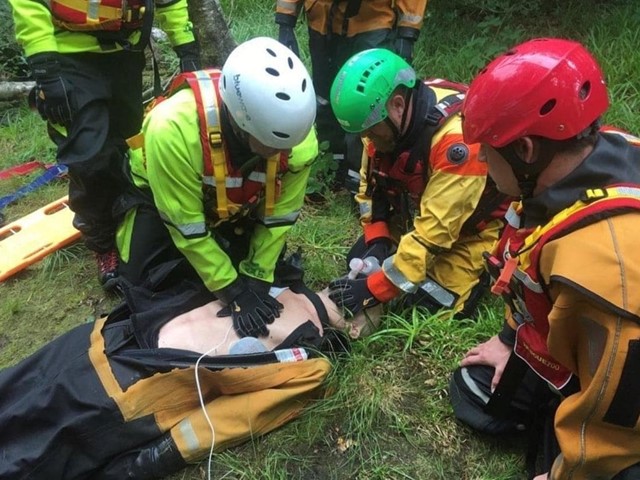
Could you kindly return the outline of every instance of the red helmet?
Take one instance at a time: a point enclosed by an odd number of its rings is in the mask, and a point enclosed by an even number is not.
[[[472,81],[463,105],[463,126],[464,138],[467,143],[481,142],[500,148],[522,136],[535,135],[557,140],[569,139],[581,133],[605,112],[609,104],[605,82],[598,64],[588,51],[579,43],[563,39],[541,38],[522,43],[493,60]]]

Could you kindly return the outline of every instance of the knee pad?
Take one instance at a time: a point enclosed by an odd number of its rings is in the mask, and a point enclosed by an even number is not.
[[[451,378],[449,389],[450,401],[457,419],[480,432],[492,435],[506,433],[511,433],[524,430],[524,424],[505,418],[498,418],[488,414],[485,409],[491,395],[490,388],[494,370],[492,367],[481,365],[457,368]]]

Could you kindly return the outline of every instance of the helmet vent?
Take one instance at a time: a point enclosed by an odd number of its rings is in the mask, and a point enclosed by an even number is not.
[[[307,83],[306,79],[303,79],[301,87],[301,91],[304,92],[306,91],[307,87]]]
[[[267,53],[271,55],[271,56],[275,58],[276,56],[277,58],[277,54],[270,48],[266,48]]]
[[[588,97],[591,90],[591,85],[590,81],[586,81],[582,86],[578,94],[580,100],[583,101]]]
[[[269,67],[267,69],[266,67],[266,72],[271,75],[275,77],[277,77],[280,75],[279,71],[273,68]]]
[[[273,135],[281,139],[287,139],[291,136],[283,132],[272,131]]]
[[[555,107],[556,103],[557,103],[555,99],[550,99],[542,106],[539,112],[541,116],[544,116],[550,113]]]
[[[366,83],[368,79],[374,70],[384,62],[381,60],[377,60],[363,72],[359,82],[356,87],[356,91],[360,93],[364,93]]]
[[[276,97],[281,100],[287,101],[291,99],[290,95],[287,94],[283,92],[278,92],[277,94],[276,92]]]
[[[293,69],[294,67],[293,59],[290,57],[288,57],[288,65],[290,69]]]

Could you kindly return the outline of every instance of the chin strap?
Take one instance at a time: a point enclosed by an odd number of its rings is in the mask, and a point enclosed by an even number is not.
[[[531,197],[540,175],[549,165],[559,150],[559,146],[558,142],[542,137],[536,137],[539,143],[539,149],[538,160],[534,163],[526,163],[517,153],[515,147],[515,142],[511,142],[503,147],[495,148],[507,161],[513,170],[521,190],[521,197],[524,199]],[[600,127],[600,119],[597,119],[574,138],[576,139],[582,139],[598,131]]]
[[[392,122],[388,115],[384,120],[385,122],[393,132],[394,142],[397,146],[400,140],[408,119],[409,106],[412,99],[414,89],[407,89],[404,94],[404,98],[405,108],[404,108],[399,128]]]
[[[532,197],[536,184],[541,173],[548,167],[558,150],[557,144],[544,138],[539,138],[539,143],[540,147],[537,161],[533,163],[526,163],[516,151],[515,142],[506,145],[495,150],[502,155],[512,168],[521,191],[521,198],[524,199]]]

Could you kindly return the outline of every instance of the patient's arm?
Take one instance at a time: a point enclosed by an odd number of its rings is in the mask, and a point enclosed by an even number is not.
[[[352,339],[356,339],[369,335],[379,328],[383,308],[382,305],[377,305],[371,308],[363,310],[351,318],[345,319],[342,311],[328,296],[328,287],[318,293],[326,308],[329,315],[329,320],[332,327],[343,331],[349,335]]]

